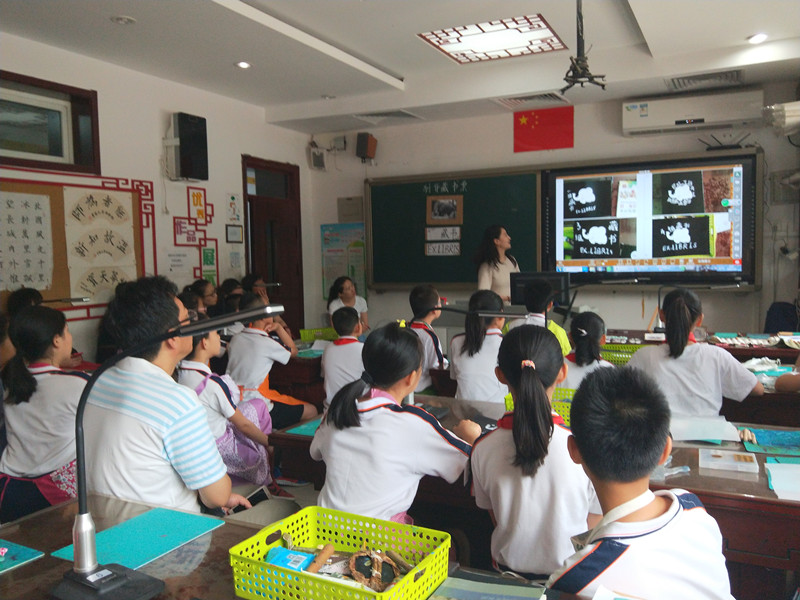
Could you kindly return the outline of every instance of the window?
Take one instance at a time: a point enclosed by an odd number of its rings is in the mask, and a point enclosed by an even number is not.
[[[97,94],[93,91],[75,88],[0,70],[0,163],[10,165],[89,173],[100,175],[99,136],[97,122]]]

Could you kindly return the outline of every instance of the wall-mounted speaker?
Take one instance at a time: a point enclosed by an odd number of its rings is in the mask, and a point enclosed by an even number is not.
[[[357,133],[356,155],[364,161],[367,159],[375,159],[377,144],[377,139],[370,134],[361,132],[363,133]]]
[[[310,169],[324,171],[326,170],[325,158],[325,150],[311,145],[307,146],[307,156]]]
[[[208,180],[208,154],[206,124],[206,118],[179,112],[171,115],[170,127],[165,140],[168,176],[172,179]]]

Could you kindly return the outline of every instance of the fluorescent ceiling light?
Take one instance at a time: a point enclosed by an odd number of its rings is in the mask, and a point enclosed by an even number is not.
[[[521,56],[566,49],[565,45],[547,23],[542,16],[537,14],[449,28],[420,34],[418,36],[461,64]]]
[[[249,69],[252,65],[248,62],[244,61],[240,61],[234,64],[236,66],[241,69]]]
[[[752,44],[759,44],[763,42],[767,39],[768,35],[763,33],[759,33],[751,36],[747,38],[747,41]]]

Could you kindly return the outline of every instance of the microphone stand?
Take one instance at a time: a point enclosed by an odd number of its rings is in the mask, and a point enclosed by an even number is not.
[[[283,305],[271,304],[188,324],[184,324],[115,355],[106,360],[91,376],[82,392],[76,412],[75,430],[76,448],[76,467],[78,502],[78,510],[73,527],[73,569],[67,572],[51,593],[51,598],[58,600],[77,600],[112,597],[116,600],[146,600],[160,594],[165,585],[163,581],[118,564],[98,565],[96,550],[95,526],[88,507],[83,421],[84,410],[92,388],[102,374],[121,360],[142,351],[148,347],[174,337],[182,337],[198,335],[219,329],[238,321],[249,322],[284,312]]]

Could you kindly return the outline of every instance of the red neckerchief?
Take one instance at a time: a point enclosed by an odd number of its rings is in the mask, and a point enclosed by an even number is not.
[[[334,345],[338,346],[350,344],[358,342],[359,341],[355,338],[339,338],[333,341]]]
[[[576,359],[575,352],[571,352],[564,358],[567,360],[573,363],[577,364],[576,361]]]
[[[410,324],[410,328],[417,329],[423,329],[430,330],[431,328],[426,322],[422,321],[412,321]]]
[[[513,411],[504,414],[502,418],[497,421],[498,428],[505,429],[513,429],[513,416],[514,414]],[[552,417],[554,425],[564,425],[564,419],[559,415],[553,412]]]

